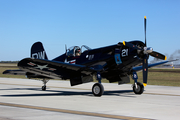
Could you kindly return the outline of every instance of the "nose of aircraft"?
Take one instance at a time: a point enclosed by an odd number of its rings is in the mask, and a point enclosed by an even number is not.
[[[148,54],[153,52],[153,48],[151,47],[144,47],[144,52],[143,50],[144,54]]]

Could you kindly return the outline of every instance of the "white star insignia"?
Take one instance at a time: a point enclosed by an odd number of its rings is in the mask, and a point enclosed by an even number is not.
[[[46,68],[48,68],[47,65],[36,65],[39,66],[35,68],[40,68],[38,69],[42,70]]]

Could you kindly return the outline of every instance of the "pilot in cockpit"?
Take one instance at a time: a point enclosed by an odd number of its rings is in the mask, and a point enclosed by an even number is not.
[[[81,52],[80,48],[79,48],[75,50],[75,56],[80,56]]]

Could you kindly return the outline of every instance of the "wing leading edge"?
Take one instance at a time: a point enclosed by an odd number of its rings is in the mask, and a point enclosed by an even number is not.
[[[171,61],[165,61],[156,63],[150,64],[148,64],[148,68],[149,68],[163,64],[169,62],[173,62]],[[143,66],[139,66],[138,67],[134,67],[133,66],[132,71],[139,71],[143,69]],[[174,61],[174,60],[173,59],[173,61]]]
[[[18,63],[18,67],[22,70],[31,73],[41,76],[48,77],[46,78],[59,79],[70,79],[71,83],[72,86],[84,83],[93,81],[92,74],[96,72],[97,72],[97,70],[93,68],[82,65],[72,64],[56,61],[45,60],[39,59],[26,58],[22,60]]]

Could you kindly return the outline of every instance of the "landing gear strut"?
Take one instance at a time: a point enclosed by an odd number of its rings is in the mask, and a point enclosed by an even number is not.
[[[98,83],[95,83],[92,88],[92,93],[95,94],[93,95],[98,97],[102,96],[103,92],[104,94],[104,88],[102,84],[101,83],[101,75],[98,71],[97,76]]]
[[[138,82],[137,81],[138,77],[136,72],[133,72],[133,75],[134,83],[132,87],[133,87],[133,90],[135,94],[142,94],[144,90],[144,85],[142,83]]]
[[[42,81],[44,85],[43,87],[42,85],[42,90],[45,91],[46,89],[46,83],[50,80],[47,80],[43,79]]]

